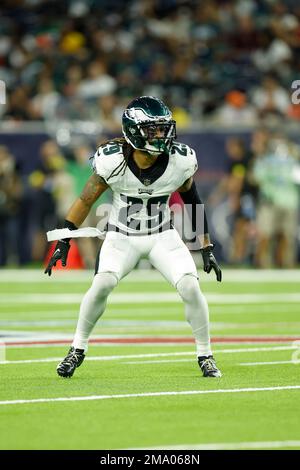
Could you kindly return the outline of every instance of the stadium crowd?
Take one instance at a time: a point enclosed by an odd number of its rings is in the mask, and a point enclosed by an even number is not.
[[[165,99],[172,109],[179,125],[183,127],[203,120],[228,125],[254,124],[261,120],[275,120],[282,117],[296,121],[300,119],[299,106],[291,105],[290,94],[292,82],[300,76],[300,6],[298,0],[127,0],[11,0],[0,4],[0,74],[7,87],[7,105],[0,108],[2,119],[19,121],[60,119],[75,120],[98,120],[110,131],[118,130],[120,113],[133,96],[152,95]]]
[[[297,227],[299,211],[299,149],[297,144],[285,135],[267,130],[274,126],[280,127],[283,122],[300,123],[300,106],[291,102],[291,83],[300,76],[300,5],[298,0],[130,0],[10,0],[0,5],[0,78],[6,83],[7,102],[0,106],[1,122],[16,125],[30,121],[87,121],[100,123],[105,132],[118,135],[120,131],[120,120],[123,109],[134,96],[153,95],[167,101],[180,129],[210,124],[217,127],[253,126],[250,144],[241,138],[228,138],[226,142],[228,168],[217,186],[211,190],[207,199],[208,213],[213,213],[217,207],[227,208],[228,243],[222,252],[225,260],[235,264],[249,263],[259,267],[277,266],[290,267],[297,263]],[[50,137],[40,148],[40,160],[35,170],[25,176],[15,163],[14,156],[8,147],[0,145],[0,266],[11,262],[23,264],[43,259],[46,251],[45,232],[59,224],[74,198],[79,194],[89,172],[88,157],[94,152],[87,141],[68,149],[61,147]],[[86,266],[93,265],[95,247],[87,242],[83,251]],[[97,219],[93,212],[88,225]]]

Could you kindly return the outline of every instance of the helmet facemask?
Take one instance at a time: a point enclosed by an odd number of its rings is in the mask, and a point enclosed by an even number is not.
[[[171,146],[173,141],[176,137],[176,124],[174,120],[162,120],[160,121],[154,121],[144,122],[137,125],[141,135],[144,139],[145,143],[143,149],[150,153],[155,155],[160,154],[169,150]]]

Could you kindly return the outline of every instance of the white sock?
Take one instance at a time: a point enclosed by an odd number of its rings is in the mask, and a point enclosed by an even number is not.
[[[195,339],[197,356],[207,356],[212,354],[210,343],[209,326],[209,313],[207,301],[200,289],[198,281],[195,276],[187,274],[182,277],[176,286],[177,290],[184,302],[185,306],[185,312],[186,318],[190,325]]]
[[[105,309],[108,295],[118,283],[116,276],[111,273],[100,273],[95,275],[93,282],[91,286],[82,299],[76,331],[72,345],[75,348],[87,350],[89,337],[96,323],[103,313]]]

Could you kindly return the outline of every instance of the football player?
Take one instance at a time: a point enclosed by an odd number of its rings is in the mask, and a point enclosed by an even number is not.
[[[186,318],[191,326],[196,344],[197,360],[204,377],[221,377],[221,373],[217,366],[211,350],[209,331],[209,315],[207,302],[199,286],[197,270],[193,259],[188,249],[172,225],[168,202],[172,193],[178,190],[185,204],[195,208],[202,204],[193,181],[193,176],[197,169],[197,161],[195,151],[186,145],[175,141],[176,135],[176,124],[168,107],[160,100],[151,96],[142,96],[132,101],[125,110],[122,118],[123,138],[114,139],[100,146],[94,155],[92,164],[94,172],[87,182],[82,194],[74,203],[66,216],[65,227],[74,230],[80,226],[87,216],[93,204],[109,186],[113,193],[113,203],[107,226],[106,236],[96,263],[95,277],[90,288],[83,298],[80,309],[78,322],[72,346],[67,355],[57,367],[57,374],[63,377],[71,377],[76,369],[83,362],[92,330],[105,309],[108,296],[121,279],[134,269],[141,257],[148,257],[152,265],[176,288],[184,303]],[[221,271],[212,252],[214,246],[210,240],[206,219],[204,215],[204,228],[198,233],[205,270],[208,274],[213,269],[216,274],[217,280],[221,282]],[[56,248],[45,271],[50,277],[52,268],[59,259],[65,267],[71,239],[62,239],[57,242]]]

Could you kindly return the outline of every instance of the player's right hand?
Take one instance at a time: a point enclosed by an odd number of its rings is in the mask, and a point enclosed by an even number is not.
[[[62,264],[62,266],[66,266],[67,262],[67,258],[70,247],[70,244],[68,240],[59,240],[56,245],[55,250],[44,272],[44,273],[49,275],[50,277],[52,273],[52,268],[57,265],[56,264],[58,260],[61,260]]]

